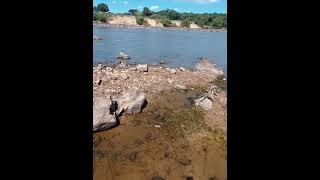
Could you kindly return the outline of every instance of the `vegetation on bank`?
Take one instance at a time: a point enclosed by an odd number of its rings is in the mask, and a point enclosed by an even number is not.
[[[146,20],[141,16],[137,16],[136,19],[137,24],[147,26],[149,26],[149,23],[146,21],[148,20]]]
[[[227,15],[220,13],[206,13],[202,14],[190,13],[181,13],[171,9],[163,10],[156,12],[152,11],[145,6],[141,12],[137,9],[131,9],[126,13],[119,13],[116,15],[128,15],[137,17],[137,23],[141,25],[147,25],[147,21],[145,21],[145,18],[149,18],[153,19],[158,20],[166,27],[171,27],[176,25],[171,20],[177,20],[181,21],[181,26],[186,28],[190,27],[190,23],[194,23],[200,27],[207,29],[211,28],[218,29],[227,28]],[[93,20],[96,21],[108,22],[109,19],[112,14],[109,11],[108,5],[102,3],[97,6],[93,8]]]

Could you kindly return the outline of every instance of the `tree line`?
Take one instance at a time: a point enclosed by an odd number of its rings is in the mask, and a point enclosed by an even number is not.
[[[174,10],[169,9],[163,10],[157,12],[153,11],[146,7],[145,6],[141,12],[137,9],[131,9],[126,13],[121,13],[124,15],[137,16],[137,23],[141,25],[147,25],[146,21],[144,18],[148,17],[149,18],[158,20],[166,27],[176,26],[170,20],[181,20],[181,27],[189,27],[192,22],[203,28],[214,28],[216,29],[227,28],[227,15],[222,13],[205,13],[201,14],[191,13],[181,13]],[[103,3],[101,3],[94,7],[93,8],[94,12],[93,13],[93,20],[98,21],[107,22],[110,15],[108,5]]]

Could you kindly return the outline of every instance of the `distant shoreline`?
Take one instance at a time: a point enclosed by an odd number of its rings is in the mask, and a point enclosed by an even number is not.
[[[197,29],[191,28],[171,27],[162,27],[150,26],[136,25],[118,24],[110,24],[99,22],[93,21],[93,26],[98,27],[109,27],[126,28],[144,29],[154,29],[169,30],[173,30],[190,31],[208,32],[227,32],[227,30],[225,29],[205,29],[201,28]]]

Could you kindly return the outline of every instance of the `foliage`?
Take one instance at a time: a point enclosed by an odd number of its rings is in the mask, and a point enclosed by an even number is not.
[[[227,28],[227,14],[211,13],[198,14],[194,13],[181,13],[174,10],[166,9],[168,10],[163,10],[156,12],[151,11],[149,8],[145,7],[142,12],[136,9],[131,9],[126,13],[122,13],[122,15],[132,15],[137,17],[137,23],[143,25],[141,24],[147,25],[147,21],[144,20],[143,17],[147,17],[158,20],[166,27],[171,27],[176,25],[169,20],[181,20],[181,27],[190,27],[190,23],[194,23],[203,28],[214,28],[216,29]],[[108,15],[104,16],[105,15],[98,14],[97,15],[98,11],[104,12],[108,12],[109,10],[107,5],[101,2],[98,6],[93,8],[94,14],[94,20],[98,20],[103,22],[107,22],[109,18]]]
[[[108,12],[109,10],[108,5],[104,3],[100,3],[99,5],[98,3],[97,9],[101,12]]]
[[[129,15],[132,15],[137,16],[139,13],[140,12],[136,9],[131,9],[128,11]]]
[[[191,23],[189,23],[191,22],[187,20],[183,20],[181,23],[181,27],[184,27],[189,28]]]
[[[145,7],[144,8],[142,12],[143,16],[151,16],[153,13],[149,8]]]
[[[148,22],[141,16],[138,16],[136,19],[137,24],[142,25],[149,26]]]
[[[171,20],[167,19],[163,19],[159,21],[163,24],[164,27],[172,27],[173,26],[173,22],[172,24]]]
[[[95,12],[93,14],[93,21],[98,21],[106,23],[110,20],[110,15],[105,13]]]
[[[174,10],[166,9],[168,10],[163,10],[156,13],[157,14],[158,14],[167,18],[170,20],[181,20],[181,14]]]

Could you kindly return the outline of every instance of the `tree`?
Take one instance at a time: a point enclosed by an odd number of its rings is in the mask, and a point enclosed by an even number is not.
[[[100,3],[99,5],[98,3],[97,9],[101,12],[108,12],[109,10],[108,5],[104,3]]]
[[[152,12],[149,8],[145,7],[144,8],[142,14],[145,16],[151,16],[153,13]]]
[[[131,9],[127,12],[131,15],[136,15],[140,12],[136,9]]]

